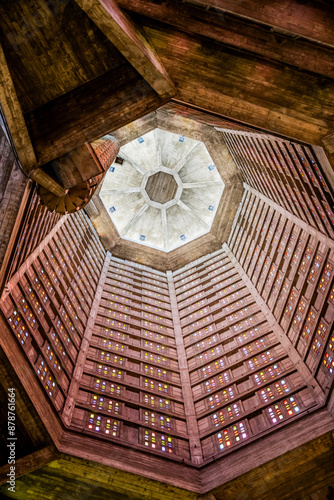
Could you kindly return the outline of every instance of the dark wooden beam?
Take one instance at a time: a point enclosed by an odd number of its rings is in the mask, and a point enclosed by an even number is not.
[[[124,58],[99,29],[74,1],[64,0],[1,0],[0,5],[0,37],[23,113],[33,110],[110,70],[125,62]]]
[[[301,2],[297,0],[261,0],[261,2],[255,2],[252,0],[244,0],[240,1],[232,0],[206,0],[205,5],[217,9],[217,14],[223,16],[225,12],[239,15],[244,18],[271,26],[277,31],[281,31],[295,36],[299,36],[327,46],[334,47],[334,6],[315,1],[307,1]]]
[[[22,168],[29,173],[29,177],[48,189],[58,196],[62,196],[64,193],[63,187],[41,169],[37,168],[37,162],[34,150],[18,98],[15,89],[14,84],[5,58],[6,57],[0,44],[0,100],[6,119],[15,148]]]
[[[16,460],[15,465],[15,476],[18,477],[31,472],[44,466],[53,461],[57,458],[59,454],[54,446],[50,445],[34,452],[20,459]],[[8,475],[10,471],[10,465],[8,464],[0,467],[0,484],[6,483],[8,480]]]
[[[15,89],[14,85],[6,60],[2,47],[0,45],[0,100],[6,119],[21,165],[24,170],[29,170],[36,166],[36,156],[29,135],[18,98]]]
[[[326,47],[320,46],[306,40],[296,40],[280,34],[271,32],[268,28],[262,25],[253,23],[245,23],[245,20],[231,16],[219,16],[216,12],[206,11],[183,3],[171,2],[158,4],[152,0],[118,0],[118,4],[129,12],[145,16],[160,22],[172,25],[186,31],[210,38],[241,50],[254,53],[266,58],[274,60],[325,76],[334,78],[334,52]]]
[[[65,195],[65,191],[62,185],[61,185],[41,168],[37,168],[29,173],[29,177],[42,186],[46,188],[54,194],[59,197],[63,197]]]
[[[163,98],[174,96],[176,92],[175,88],[170,78],[154,50],[142,33],[137,29],[129,19],[121,10],[115,0],[76,0],[76,2],[86,13],[105,35],[118,49],[159,95]]]
[[[170,100],[160,98],[144,79],[127,63],[114,70],[110,71],[39,108],[25,115],[28,127],[37,156],[38,165],[42,165],[80,146],[86,142],[90,142],[155,110]]]

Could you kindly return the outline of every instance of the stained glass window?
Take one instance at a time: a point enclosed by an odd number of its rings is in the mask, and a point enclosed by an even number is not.
[[[88,418],[87,427],[88,430],[100,433],[104,433],[106,435],[111,437],[115,437],[119,436],[119,422],[115,420],[99,414],[90,413]]]
[[[328,344],[323,360],[323,365],[327,371],[331,374],[333,374],[334,370],[334,336],[330,336],[332,337],[329,340]]]
[[[29,333],[20,315],[17,310],[14,310],[10,317],[9,316],[8,320],[18,339],[21,345],[25,345],[29,337]]]
[[[144,445],[155,450],[169,453],[173,453],[174,444],[174,440],[172,437],[149,430],[144,430]]]

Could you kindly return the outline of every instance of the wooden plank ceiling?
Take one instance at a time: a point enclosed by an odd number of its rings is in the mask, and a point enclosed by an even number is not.
[[[239,121],[304,141],[320,144],[323,138],[333,133],[334,63],[332,25],[334,9],[328,2],[268,1],[261,3],[261,9],[254,8],[254,2],[214,1],[118,0],[118,4],[128,15],[115,16],[116,2],[111,0],[79,2],[72,0],[2,0],[0,7],[0,40],[37,159],[40,166],[82,144],[132,121],[164,104],[173,92],[171,80],[176,88],[178,100]],[[112,31],[116,24],[124,37],[116,49]],[[159,87],[159,78],[170,88],[170,95]],[[142,50],[144,63],[136,63],[136,56]],[[126,40],[133,46],[133,50],[128,50]]]
[[[176,93],[171,81],[154,51],[143,35],[124,15],[115,2],[107,2],[105,9],[99,2],[84,3],[88,16],[75,1],[61,0],[19,0],[14,4],[5,0],[0,5],[0,43],[3,48],[2,68],[9,69],[0,73],[0,99],[23,167],[31,176],[57,194],[62,192],[61,187],[46,174],[51,170],[37,168],[87,142],[102,136],[110,129],[129,122],[158,107]],[[116,43],[126,55],[126,59],[109,39]],[[116,31],[116,37],[110,36],[110,32]],[[100,28],[106,32],[107,37],[101,32]],[[25,120],[28,129],[25,133]]]

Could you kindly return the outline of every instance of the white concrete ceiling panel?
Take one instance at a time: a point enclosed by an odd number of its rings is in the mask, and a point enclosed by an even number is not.
[[[107,173],[100,192],[100,196],[114,225],[123,239],[168,252],[209,232],[224,188],[224,184],[204,144],[196,140],[160,129],[155,129],[121,147],[119,156],[124,159],[122,166],[115,161]]]
[[[181,196],[181,201],[192,210],[192,212],[202,219],[205,223],[211,226],[212,220],[218,205],[217,205],[216,201],[220,199],[223,189],[221,185],[217,184],[218,185],[210,185],[206,187],[202,187],[190,189],[183,189]]]
[[[189,138],[159,129],[157,129],[157,138],[159,146],[161,158],[161,163],[164,167],[168,168],[173,169],[177,166],[180,161],[182,161],[193,148],[197,143],[197,141]]]
[[[212,159],[203,143],[200,143],[196,149],[196,154],[188,155],[185,163],[179,171],[179,175],[183,183],[206,182],[213,182],[222,183],[222,180],[214,164]]]
[[[121,149],[120,155],[122,158],[122,155],[126,156],[138,165],[144,172],[148,172],[157,168],[158,164],[157,145],[155,129],[143,136],[136,139],[125,145]]]
[[[192,213],[192,211],[184,206],[176,205],[166,210],[168,233],[168,240],[169,250],[178,247],[191,241],[207,231],[208,233],[208,225],[203,222],[202,220]]]
[[[121,235],[127,225],[146,204],[140,192],[135,193],[131,193],[116,191],[112,194],[107,194],[102,197],[103,202],[119,233]]]
[[[136,242],[140,241],[141,242],[152,247],[160,249],[163,238],[163,230],[162,221],[161,210],[150,206],[148,206],[146,210],[140,215],[128,229],[124,234],[124,237],[132,240]]]
[[[114,162],[104,179],[103,186],[103,191],[110,190],[116,190],[120,189],[123,190],[125,186],[124,184],[124,180],[126,177],[126,187],[136,187],[140,188],[142,178],[142,174],[135,169],[128,161],[124,161],[122,165],[118,164]]]

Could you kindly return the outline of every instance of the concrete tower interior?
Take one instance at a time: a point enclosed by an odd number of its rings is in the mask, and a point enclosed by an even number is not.
[[[334,5],[332,1],[173,0],[0,0],[0,457],[0,498],[26,499],[197,500],[329,500],[334,498],[334,277]]]

